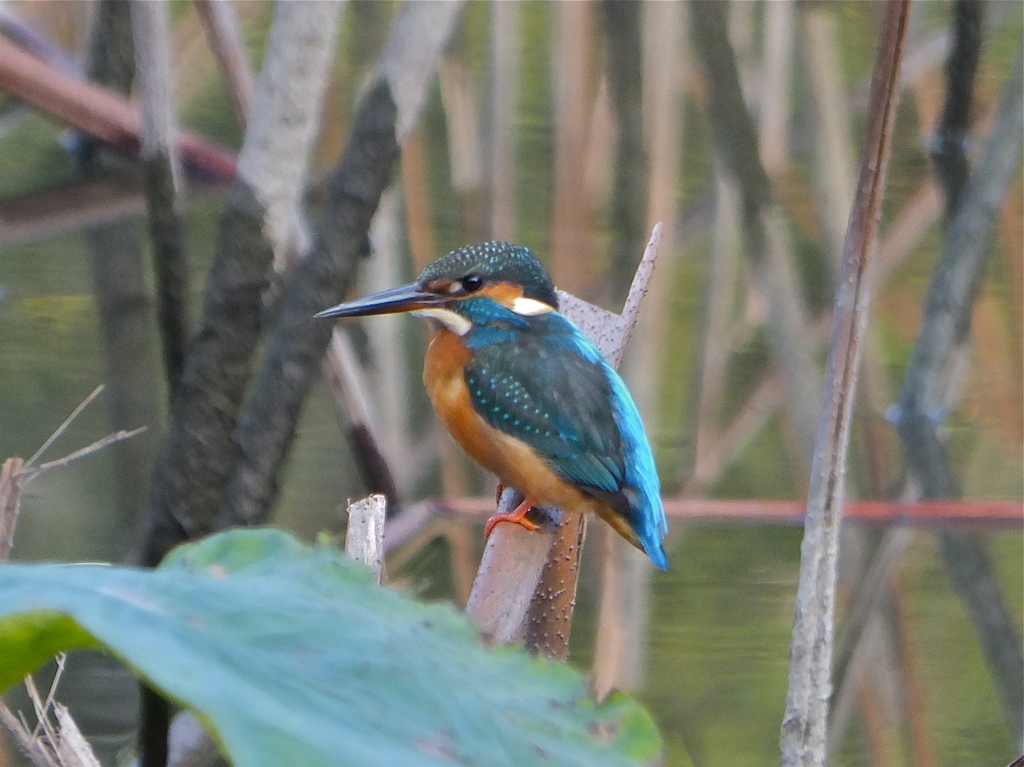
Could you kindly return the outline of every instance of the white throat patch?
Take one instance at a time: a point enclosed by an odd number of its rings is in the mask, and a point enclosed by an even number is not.
[[[439,322],[453,332],[460,336],[466,335],[472,328],[472,323],[467,319],[461,315],[451,310],[438,307],[431,307],[417,310],[412,312],[412,316],[422,317],[435,320]]]
[[[552,307],[540,301],[531,298],[519,297],[512,302],[511,309],[518,314],[525,316],[535,316],[553,312],[555,311]]]

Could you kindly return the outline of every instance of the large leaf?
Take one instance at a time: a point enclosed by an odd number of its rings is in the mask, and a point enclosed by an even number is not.
[[[620,694],[599,705],[590,700],[580,673],[562,665],[533,659],[516,649],[484,647],[471,623],[449,606],[419,603],[372,583],[367,571],[329,548],[308,548],[282,532],[259,530],[224,533],[176,550],[156,572],[94,565],[7,565],[0,568],[0,690],[5,689],[62,649],[97,644],[114,653],[172,699],[195,711],[208,725],[236,767],[263,766],[398,765],[633,765],[656,756],[661,746],[650,718],[635,702]]]

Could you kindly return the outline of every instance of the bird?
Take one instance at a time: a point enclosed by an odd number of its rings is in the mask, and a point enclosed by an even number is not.
[[[492,515],[485,530],[488,537],[497,523],[512,522],[534,531],[540,528],[526,516],[533,506],[554,506],[571,513],[594,512],[662,569],[669,567],[663,543],[667,526],[654,459],[639,411],[623,380],[581,330],[558,311],[558,297],[549,272],[527,247],[493,240],[456,249],[427,266],[416,281],[337,305],[317,313],[317,318],[340,318],[407,312],[429,320],[434,329],[425,357],[423,379],[431,404],[451,435],[476,462],[495,475],[503,486],[516,489],[525,499],[514,511]]]

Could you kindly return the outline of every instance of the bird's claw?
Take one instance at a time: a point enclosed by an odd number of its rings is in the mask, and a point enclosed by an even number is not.
[[[502,522],[509,522],[517,524],[529,531],[534,532],[541,530],[541,526],[527,518],[527,515],[535,504],[533,499],[527,498],[513,510],[509,512],[500,512],[493,515],[488,519],[485,528],[485,537],[489,537],[496,525]]]

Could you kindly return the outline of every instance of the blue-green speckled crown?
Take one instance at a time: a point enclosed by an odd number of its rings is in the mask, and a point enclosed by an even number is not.
[[[470,275],[478,276],[486,283],[496,283],[505,282],[523,286],[524,297],[541,301],[557,309],[557,295],[550,276],[546,269],[528,248],[503,241],[493,241],[464,246],[435,261],[423,271],[417,282],[423,287],[436,280],[459,280]]]

